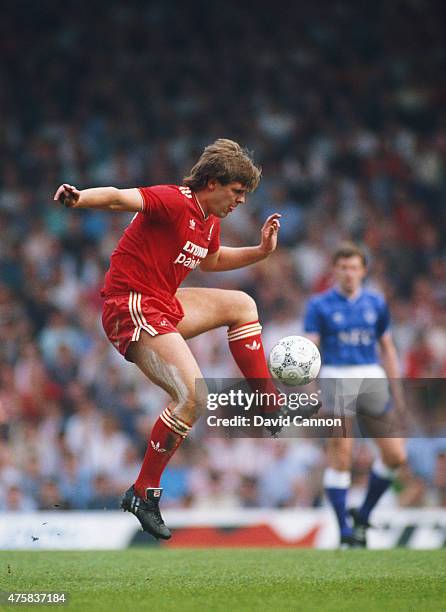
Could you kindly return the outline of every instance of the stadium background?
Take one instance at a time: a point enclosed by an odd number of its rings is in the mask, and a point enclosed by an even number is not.
[[[257,299],[267,348],[280,336],[299,332],[305,298],[329,284],[329,253],[340,239],[350,237],[366,246],[371,265],[368,285],[386,293],[392,312],[394,334],[406,377],[444,377],[446,372],[446,261],[445,238],[446,86],[441,80],[445,57],[441,1],[434,0],[313,3],[276,12],[269,3],[176,2],[80,3],[44,1],[10,3],[0,22],[0,393],[0,509],[11,512],[62,509],[112,509],[137,472],[151,424],[164,405],[166,398],[124,361],[107,342],[101,328],[99,290],[110,254],[129,218],[122,214],[69,211],[53,205],[52,194],[62,180],[81,187],[110,184],[122,187],[180,181],[206,144],[218,137],[231,137],[252,149],[263,168],[262,184],[246,205],[223,223],[223,243],[233,246],[256,243],[263,218],[275,210],[283,214],[279,251],[265,263],[234,272],[211,275],[192,273],[189,284],[241,288]],[[323,505],[321,477],[325,459],[321,440],[198,440],[192,434],[175,456],[164,475],[164,507],[176,509],[311,508]],[[386,508],[446,506],[446,440],[409,440],[409,463],[382,504]],[[205,377],[238,376],[226,344],[224,329],[190,342]],[[352,502],[363,493],[374,448],[360,441],[355,449]]]

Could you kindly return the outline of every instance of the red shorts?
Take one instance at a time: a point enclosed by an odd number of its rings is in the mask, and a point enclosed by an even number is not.
[[[176,326],[183,317],[180,305],[177,313],[169,312],[169,308],[157,298],[146,296],[131,290],[129,294],[125,294],[107,297],[103,305],[102,324],[108,338],[118,351],[125,357],[130,342],[139,340],[142,330],[153,336],[177,332]]]

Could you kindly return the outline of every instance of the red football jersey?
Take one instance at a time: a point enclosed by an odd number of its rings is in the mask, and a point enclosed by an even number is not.
[[[187,187],[171,185],[160,185],[139,188],[143,203],[143,210],[136,214],[122,236],[111,257],[110,267],[106,275],[101,295],[107,297],[135,291],[147,296],[152,296],[176,312],[180,306],[174,296],[180,284],[189,273],[198,266],[201,261],[207,254],[216,252],[220,245],[220,232],[219,219],[212,215],[206,217],[194,193]]]

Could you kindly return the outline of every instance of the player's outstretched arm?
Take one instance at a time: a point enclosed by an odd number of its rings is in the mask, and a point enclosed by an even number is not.
[[[247,266],[253,264],[266,258],[276,249],[277,245],[278,232],[280,227],[280,214],[276,213],[267,218],[261,230],[261,241],[259,245],[251,247],[246,247],[234,248],[222,246],[217,252],[209,255],[202,261],[200,268],[204,271],[227,271]]]
[[[54,200],[68,208],[87,208],[101,210],[109,210],[135,212],[140,212],[143,208],[143,202],[142,197],[138,189],[134,188],[130,189],[118,189],[114,187],[103,187],[80,190],[73,186],[65,183],[59,186],[54,195]]]

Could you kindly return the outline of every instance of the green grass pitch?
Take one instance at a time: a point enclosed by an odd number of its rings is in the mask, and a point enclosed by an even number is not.
[[[100,610],[132,612],[141,610],[172,611],[213,611],[308,610],[328,611],[332,610],[437,611],[446,609],[446,550],[426,551],[403,550],[379,551],[354,550],[340,551],[323,551],[294,549],[219,549],[209,550],[179,549],[171,550],[148,547],[120,551],[56,552],[39,552],[0,551],[0,591],[21,592],[66,591],[70,601],[63,606],[0,606],[2,610],[25,609],[52,609],[90,611]]]

